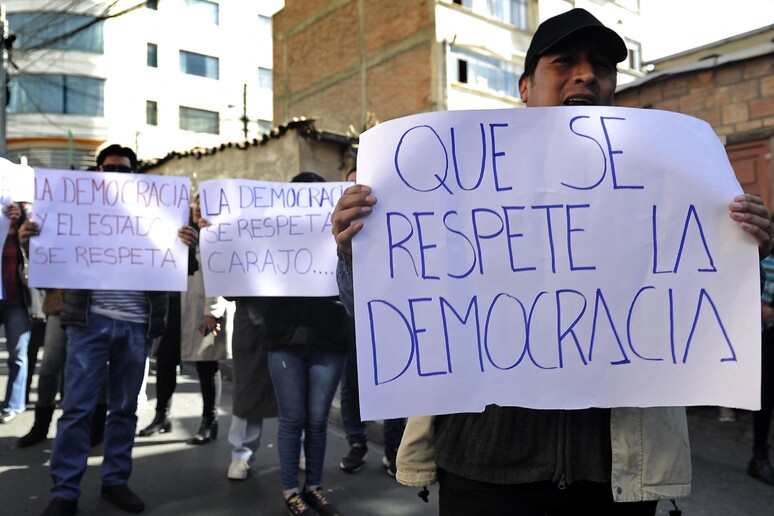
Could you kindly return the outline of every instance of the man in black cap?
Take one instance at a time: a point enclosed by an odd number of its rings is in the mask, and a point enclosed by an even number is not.
[[[690,492],[691,467],[685,410],[679,407],[566,410],[540,410],[490,405],[481,413],[454,414],[432,418],[409,418],[398,457],[398,480],[407,485],[424,486],[438,479],[441,515],[502,514],[538,516],[553,515],[655,515],[658,500],[687,496]],[[525,70],[519,81],[520,97],[528,107],[572,105],[612,105],[616,82],[616,64],[626,58],[628,52],[621,38],[584,9],[574,9],[550,19],[539,25],[526,55]],[[351,240],[363,227],[362,217],[368,215],[376,201],[368,186],[356,185],[347,189],[331,217],[340,257],[338,276],[342,302],[352,307]],[[755,237],[762,257],[771,249],[770,220],[761,199],[743,194],[729,205],[731,218],[740,222],[740,227]]]

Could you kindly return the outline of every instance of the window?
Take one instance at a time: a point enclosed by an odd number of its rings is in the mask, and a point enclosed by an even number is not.
[[[219,4],[206,0],[186,0],[186,3],[193,17],[202,21],[216,25],[219,25]]]
[[[219,113],[210,111],[181,106],[179,107],[179,125],[180,129],[190,131],[214,134],[219,134]]]
[[[265,68],[259,68],[259,78],[258,76],[259,87],[262,89],[267,89],[271,90],[273,86],[272,79],[272,70]]]
[[[158,1],[156,0],[147,0],[145,4],[146,8],[154,10],[157,10],[158,8]]]
[[[151,43],[147,43],[147,66],[150,67],[154,67],[154,68],[158,67],[158,49],[157,44]]]
[[[524,70],[515,64],[476,54],[465,50],[455,49],[453,53],[457,59],[457,82],[469,84],[479,88],[514,97],[519,97],[518,84],[518,78]]]
[[[71,114],[97,116],[103,116],[104,110],[104,80],[90,77],[67,75],[22,74],[14,76],[11,80],[10,85],[11,96],[8,111],[12,113],[40,113]]]
[[[455,0],[455,3],[459,4],[469,9],[478,14],[494,18],[500,21],[511,24],[521,29],[527,30],[529,26],[528,19],[528,8],[529,0],[463,0],[459,1]]]
[[[641,49],[641,45],[639,42],[632,40],[628,38],[624,38],[625,43],[628,51],[628,55],[626,65],[630,69],[640,71],[642,67]]]
[[[268,120],[259,119],[258,121],[257,119],[258,127],[258,132],[262,135],[270,133],[273,127],[272,126],[272,122]]]
[[[181,72],[193,75],[215,79],[219,79],[219,61],[217,57],[208,56],[196,53],[180,50],[180,66]]]
[[[81,15],[62,12],[20,12],[7,14],[8,26],[17,37],[14,44],[15,48],[26,50],[47,48],[52,49],[72,50],[102,54],[104,50],[103,29],[103,22],[92,16]]]
[[[260,15],[259,15],[259,34],[262,39],[266,39],[270,40],[272,37],[272,18]]]
[[[146,125],[157,126],[158,124],[158,109],[157,102],[148,100],[146,103]]]

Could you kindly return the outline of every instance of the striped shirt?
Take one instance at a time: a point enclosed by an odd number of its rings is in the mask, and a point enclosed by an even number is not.
[[[91,294],[90,312],[116,320],[138,323],[148,323],[149,307],[147,297],[144,291],[104,290],[93,290]]]

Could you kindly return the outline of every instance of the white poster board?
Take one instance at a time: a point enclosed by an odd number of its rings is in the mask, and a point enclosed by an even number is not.
[[[342,182],[310,183],[288,183],[235,179],[202,182],[200,186],[200,200],[202,215],[211,224],[200,232],[201,265],[207,296],[302,296],[317,297],[338,295],[336,280],[336,244],[331,235],[330,216],[344,189],[351,184]]]
[[[712,405],[755,409],[759,406],[760,344],[759,268],[756,242],[729,218],[728,205],[741,190],[723,148],[709,125],[691,117],[663,111],[597,107],[558,107],[422,114],[385,122],[361,135],[358,163],[358,181],[371,186],[378,201],[353,244],[355,306],[361,410],[364,420],[479,411],[489,404],[549,409],[576,409],[590,407]]]
[[[30,285],[35,287],[104,290],[182,291],[187,289],[188,248],[177,236],[178,229],[188,223],[190,182],[188,178],[135,174],[62,170],[35,169],[35,199],[33,205],[33,218],[40,226],[40,235],[30,240]]]

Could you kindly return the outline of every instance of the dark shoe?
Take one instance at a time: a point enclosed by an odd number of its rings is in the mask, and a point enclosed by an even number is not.
[[[17,440],[17,448],[25,448],[33,446],[46,440],[54,410],[54,406],[48,407],[39,407],[35,406],[35,417],[33,426],[28,433]]]
[[[310,516],[314,515],[314,512],[301,496],[299,493],[294,493],[288,498],[284,500],[284,502],[289,514],[293,516]]]
[[[142,512],[145,508],[144,502],[125,484],[117,485],[102,485],[101,492],[101,497],[111,502],[119,508],[128,512]]]
[[[397,450],[391,449],[386,449],[382,461],[382,463],[385,468],[388,475],[392,477],[395,477],[397,469],[396,464]]]
[[[325,496],[322,487],[318,487],[313,492],[305,489],[302,492],[302,496],[305,502],[321,516],[339,516],[339,512],[329,501]]]
[[[107,404],[96,404],[95,410],[92,416],[90,427],[90,446],[95,447],[103,442],[108,409]]]
[[[146,427],[138,432],[138,436],[143,437],[148,437],[158,433],[167,433],[171,431],[172,424],[167,415],[157,413],[152,422]]]
[[[770,485],[774,486],[774,470],[769,463],[767,459],[761,458],[753,458],[748,465],[747,472],[751,477]]]
[[[77,501],[66,500],[59,498],[53,498],[46,508],[41,514],[40,516],[74,516],[77,512],[78,506]]]
[[[343,457],[339,465],[341,469],[347,472],[354,473],[361,470],[367,456],[368,449],[366,443],[356,443],[351,446],[349,452]]]
[[[209,443],[212,440],[216,439],[218,431],[218,424],[217,420],[212,420],[204,418],[196,435],[187,441],[188,444],[197,445],[201,445]]]
[[[16,412],[12,411],[3,410],[0,414],[0,424],[7,424],[11,422],[16,418],[17,414]]]

